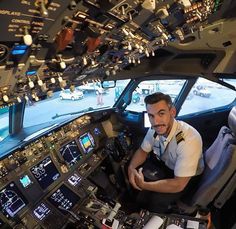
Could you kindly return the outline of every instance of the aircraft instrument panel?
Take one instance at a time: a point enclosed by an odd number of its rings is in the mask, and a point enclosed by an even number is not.
[[[100,151],[104,148],[106,136],[105,132],[101,124],[96,124],[90,123],[89,119],[81,126],[81,117],[36,139],[30,141],[21,148],[15,150],[0,161],[1,168],[0,179],[0,210],[2,214],[0,217],[1,220],[11,226],[17,224],[19,218],[25,221],[29,229],[38,224],[45,228],[59,228],[67,222],[68,215],[80,206],[86,196],[95,189],[95,186],[87,180],[88,175],[102,162],[105,157]],[[53,224],[53,217],[59,216],[60,220]]]

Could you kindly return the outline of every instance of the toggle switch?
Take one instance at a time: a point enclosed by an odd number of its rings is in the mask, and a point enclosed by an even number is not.
[[[48,11],[46,7],[45,1],[43,0],[41,0],[40,3],[39,7],[40,5],[40,12],[42,17],[48,17],[49,14]]]
[[[24,34],[23,38],[25,45],[30,46],[31,46],[33,42],[32,38],[33,37],[29,34],[28,29],[26,26],[24,29]]]
[[[65,69],[66,68],[66,64],[62,59],[61,55],[56,56],[58,57],[59,63],[61,69]]]

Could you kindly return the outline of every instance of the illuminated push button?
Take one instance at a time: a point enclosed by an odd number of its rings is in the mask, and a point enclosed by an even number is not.
[[[42,80],[38,80],[38,82],[37,82],[39,86],[42,86],[43,85],[43,81]]]
[[[9,97],[6,95],[3,96],[3,101],[6,102],[10,101],[9,100]]]
[[[63,80],[63,79],[60,75],[58,78],[59,83],[60,82],[64,81]]]
[[[64,61],[61,61],[60,63],[60,67],[61,69],[65,69],[66,67],[66,65]]]
[[[23,101],[21,99],[18,95],[17,100],[17,102],[20,103]]]
[[[34,88],[34,82],[33,81],[29,81],[28,85],[29,85],[30,88]]]
[[[23,36],[23,38],[25,45],[29,46],[32,45],[33,39],[32,41],[32,36],[29,34],[27,34]]]
[[[52,84],[55,84],[56,81],[54,77],[53,76],[50,80]]]

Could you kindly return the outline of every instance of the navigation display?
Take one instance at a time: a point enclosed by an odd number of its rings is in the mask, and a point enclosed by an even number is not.
[[[72,166],[82,158],[82,153],[81,153],[75,140],[68,143],[61,148],[60,149],[59,151],[62,156],[64,159],[69,165],[70,166]]]
[[[47,216],[51,211],[49,207],[44,203],[40,203],[34,210],[33,208],[33,213],[36,218],[41,221],[42,220],[47,217]]]
[[[63,214],[67,214],[70,209],[72,209],[79,200],[80,199],[79,196],[78,196],[65,185],[63,184],[52,194],[47,198],[50,203],[60,210]]]
[[[28,204],[28,202],[13,181],[4,188],[0,191],[0,210],[7,218],[12,217],[13,217],[23,208]]]
[[[83,150],[85,154],[89,153],[92,149],[93,150],[95,145],[93,136],[88,132],[89,133],[86,133],[80,136],[79,141]]]
[[[49,155],[48,157],[47,157],[39,163],[31,168],[30,170],[35,178],[38,182],[42,189],[45,189],[60,177],[60,174],[51,159]]]

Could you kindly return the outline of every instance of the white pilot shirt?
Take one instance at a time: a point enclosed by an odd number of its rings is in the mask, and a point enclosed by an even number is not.
[[[174,120],[172,128],[167,138],[162,136],[155,135],[155,130],[151,128],[148,131],[141,145],[141,147],[144,151],[149,153],[153,150],[154,154],[156,154],[157,158],[165,162],[166,166],[175,171],[174,172],[175,176],[182,177],[188,177],[197,175],[201,174],[204,168],[204,164],[202,152],[202,140],[200,135],[197,130],[185,122],[181,121]]]

